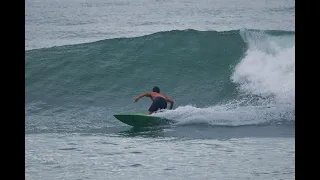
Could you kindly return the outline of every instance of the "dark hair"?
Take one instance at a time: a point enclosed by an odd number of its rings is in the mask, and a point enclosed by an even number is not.
[[[155,88],[154,86],[152,91],[155,92],[160,93],[160,91],[159,87],[155,86]]]

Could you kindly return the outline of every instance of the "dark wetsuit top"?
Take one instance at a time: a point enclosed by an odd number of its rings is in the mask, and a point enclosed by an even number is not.
[[[149,109],[149,113],[150,111],[151,113],[156,111],[160,109],[166,109],[167,107],[167,100],[160,96],[157,96],[153,101],[153,102],[150,107]]]

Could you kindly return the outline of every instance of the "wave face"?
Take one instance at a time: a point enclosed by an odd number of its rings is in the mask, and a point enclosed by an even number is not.
[[[189,29],[160,32],[139,37],[108,39],[95,42],[75,45],[70,45],[26,51],[26,113],[28,130],[41,127],[46,128],[55,126],[81,128],[99,126],[116,126],[120,124],[111,115],[118,113],[139,113],[147,111],[151,102],[146,97],[134,105],[133,100],[140,93],[151,90],[154,85],[159,86],[162,92],[175,100],[175,110],[161,112],[156,115],[178,120],[180,124],[205,123],[203,124],[231,126],[275,123],[294,122],[295,88],[295,53],[294,31],[262,31],[245,29],[229,31],[200,31]]]

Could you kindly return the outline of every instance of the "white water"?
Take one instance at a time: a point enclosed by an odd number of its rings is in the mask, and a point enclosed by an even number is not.
[[[292,36],[271,37],[263,34],[258,36],[253,34],[261,34],[247,31],[242,31],[241,34],[245,42],[247,42],[249,46],[249,50],[247,51],[245,56],[236,67],[231,80],[235,83],[240,85],[240,90],[247,95],[258,95],[263,97],[274,96],[277,103],[294,103],[295,95],[295,47]]]
[[[230,79],[233,83],[237,84],[242,95],[239,99],[231,101],[226,104],[220,104],[205,108],[198,108],[192,105],[179,107],[171,111],[165,111],[156,115],[168,118],[178,120],[180,124],[207,123],[213,125],[223,125],[230,126],[247,125],[269,123],[273,122],[280,123],[284,120],[291,121],[295,118],[294,112],[295,96],[295,48],[293,36],[273,36],[244,30],[240,32],[244,41],[248,43],[249,48],[240,62],[234,69],[234,71]]]

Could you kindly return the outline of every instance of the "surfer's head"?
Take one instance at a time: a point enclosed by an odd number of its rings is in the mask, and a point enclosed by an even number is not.
[[[160,91],[159,87],[155,86],[155,88],[154,86],[152,91],[155,92],[160,93]]]

